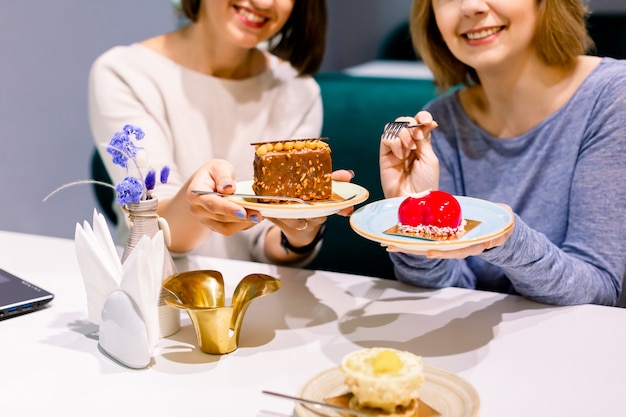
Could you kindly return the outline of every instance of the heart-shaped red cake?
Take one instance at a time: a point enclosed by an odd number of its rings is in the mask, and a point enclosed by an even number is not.
[[[465,222],[462,216],[461,206],[455,197],[448,193],[438,190],[430,191],[407,197],[400,205],[398,211],[398,228],[400,232],[429,239],[442,240],[448,240],[457,238],[463,233]]]

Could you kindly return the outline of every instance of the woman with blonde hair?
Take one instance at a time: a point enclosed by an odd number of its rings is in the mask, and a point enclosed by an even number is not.
[[[562,305],[588,303],[616,305],[626,272],[626,163],[626,62],[584,54],[594,46],[585,29],[586,7],[578,0],[414,0],[411,17],[412,39],[423,60],[428,65],[442,94],[414,116],[397,119],[422,123],[422,127],[401,130],[398,141],[382,141],[380,151],[381,180],[386,197],[396,197],[435,188],[454,194],[474,197],[503,204],[513,215],[514,227],[501,237],[453,251],[400,252],[399,248],[389,247],[398,280],[426,287],[456,286],[516,293],[546,303]]]

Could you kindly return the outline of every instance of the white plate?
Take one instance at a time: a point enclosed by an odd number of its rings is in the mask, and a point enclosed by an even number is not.
[[[366,238],[388,246],[395,246],[402,249],[419,251],[436,250],[444,251],[458,249],[493,239],[507,232],[513,226],[513,219],[509,212],[500,206],[485,200],[461,196],[455,196],[461,206],[463,218],[479,221],[480,224],[457,239],[445,241],[436,241],[406,236],[393,235],[383,233],[398,222],[398,207],[405,197],[399,197],[377,201],[364,206],[355,211],[350,218],[350,225],[358,234]]]
[[[230,200],[248,209],[258,210],[264,217],[288,219],[302,219],[328,216],[336,213],[345,208],[351,207],[364,201],[370,196],[368,190],[356,184],[338,181],[332,181],[332,193],[344,198],[354,197],[346,201],[327,201],[313,202],[309,205],[297,204],[276,204],[247,200],[241,197],[233,197],[225,196]],[[250,180],[236,183],[236,192],[246,194],[255,194],[252,188],[253,180]]]
[[[445,370],[427,365],[424,365],[425,380],[420,390],[420,400],[436,411],[440,413],[441,417],[474,417],[478,415],[480,401],[478,393],[470,383],[455,374]],[[347,393],[348,389],[344,384],[343,373],[338,366],[327,370],[315,376],[304,385],[297,395],[304,398],[322,402],[327,398],[341,395]],[[342,417],[340,413],[331,410],[311,409],[301,404],[297,404],[295,408],[298,417],[318,417],[322,416],[335,417]]]

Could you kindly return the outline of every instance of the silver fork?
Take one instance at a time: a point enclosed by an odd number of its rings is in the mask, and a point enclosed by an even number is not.
[[[403,128],[407,128],[407,129],[421,126],[424,124],[419,124],[409,125],[409,122],[403,121],[405,122],[391,122],[386,124],[383,130],[381,137],[381,141],[392,141],[397,139],[400,132]]]
[[[327,203],[334,203],[352,200],[358,195],[354,194],[341,200],[321,201],[310,202],[295,197],[273,196],[249,194],[236,193],[230,194],[221,193],[216,191],[212,191],[192,190],[193,193],[201,195],[217,195],[223,197],[238,197],[245,198],[261,200],[260,199],[283,201],[288,201],[297,203],[305,205],[317,205]]]
[[[217,195],[223,197],[237,197],[255,199],[263,199],[283,201],[289,201],[305,205],[311,205],[312,203],[306,201],[298,198],[293,197],[273,196],[263,196],[252,194],[247,194],[237,193],[229,194],[221,193],[216,191],[212,191],[192,190],[193,193],[201,195]]]

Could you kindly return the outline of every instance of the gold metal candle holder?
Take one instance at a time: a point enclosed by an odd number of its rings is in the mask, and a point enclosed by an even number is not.
[[[200,349],[205,353],[214,354],[224,354],[237,350],[241,326],[245,313],[251,301],[257,298],[274,292],[280,288],[282,282],[278,279],[264,274],[251,274],[244,277],[237,286],[233,294],[232,305],[225,306],[224,283],[222,273],[212,270],[195,270],[172,275],[163,282],[163,287],[171,293],[164,300],[169,306],[186,311],[194,325]]]

